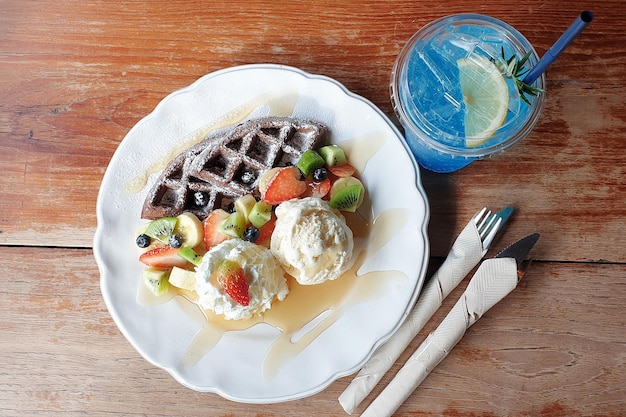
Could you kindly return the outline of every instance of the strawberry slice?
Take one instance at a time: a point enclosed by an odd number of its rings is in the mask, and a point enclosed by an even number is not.
[[[300,171],[297,167],[292,166],[279,169],[274,176],[269,182],[262,196],[262,200],[268,204],[276,205],[293,198],[299,197],[306,191],[307,187],[306,182],[301,180],[301,175]]]
[[[230,296],[234,301],[244,306],[248,306],[250,301],[249,290],[248,284],[242,268],[237,262],[226,259],[218,267],[216,272],[218,284],[224,292]]]
[[[218,227],[225,218],[229,216],[229,213],[222,209],[214,209],[204,221],[204,233],[203,237],[206,250],[208,250],[214,246],[230,238],[230,237],[223,233],[218,230]]]
[[[326,196],[329,192],[331,188],[331,182],[330,178],[326,178],[326,179],[320,182],[312,181],[307,181],[307,189],[302,196],[305,197],[313,197],[322,198]]]
[[[259,228],[260,233],[258,238],[255,243],[265,246],[269,246],[269,240],[275,228],[276,219],[273,215],[264,225]]]
[[[341,165],[329,166],[328,169],[332,174],[338,177],[343,178],[352,176],[355,174],[356,170],[353,166],[347,163]]]
[[[150,250],[141,254],[138,260],[148,266],[165,269],[175,267],[173,266],[184,267],[187,265],[188,261],[180,257],[178,253],[182,248],[173,248],[170,246],[162,246]]]

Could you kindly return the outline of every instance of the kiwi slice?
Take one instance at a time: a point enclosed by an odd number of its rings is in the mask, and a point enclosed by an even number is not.
[[[144,285],[148,288],[150,292],[156,296],[159,296],[163,294],[168,291],[169,287],[169,281],[168,281],[170,270],[163,270],[151,267],[147,268],[143,271],[143,281]]]
[[[360,185],[365,191],[365,189],[361,181],[355,177],[351,176],[347,177],[338,178],[333,184],[329,193],[331,199],[341,190],[346,187],[356,185]],[[360,206],[364,198],[364,191],[363,191],[357,204]]]
[[[245,218],[239,212],[235,211],[223,220],[218,227],[218,230],[222,233],[228,236],[239,238],[243,235],[244,229],[245,231],[246,222]]]
[[[298,161],[297,166],[303,174],[303,175],[307,177],[311,177],[314,171],[319,168],[323,167],[325,164],[325,160],[319,153],[311,149],[304,152]]]
[[[151,221],[144,232],[145,234],[166,244],[168,243],[168,239],[174,230],[176,226],[177,222],[177,218],[173,217],[164,217]]]
[[[347,159],[345,153],[343,149],[336,145],[328,145],[323,147],[318,150],[320,156],[325,160],[325,164],[328,166],[342,165],[347,163]]]
[[[262,201],[258,201],[252,208],[248,217],[248,221],[257,228],[261,227],[270,220],[272,213],[272,206]]]
[[[363,199],[364,188],[362,184],[353,184],[340,189],[333,194],[329,202],[329,206],[332,208],[344,211],[355,212],[360,205]]]
[[[191,247],[182,247],[177,253],[180,257],[188,261],[194,265],[199,266],[202,260],[202,256],[198,255]]]

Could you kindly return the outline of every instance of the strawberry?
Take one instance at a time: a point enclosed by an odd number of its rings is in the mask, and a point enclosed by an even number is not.
[[[261,245],[265,245],[270,239],[275,227],[276,219],[273,215],[264,225],[259,228],[260,233],[258,238],[255,243]]]
[[[307,189],[303,195],[305,197],[315,197],[322,198],[326,196],[329,192],[331,188],[331,182],[330,178],[326,178],[326,179],[320,182],[312,181],[307,181]]]
[[[341,178],[353,176],[355,174],[356,170],[353,166],[347,163],[341,165],[329,166],[328,169],[332,174],[336,176]]]
[[[270,183],[281,169],[281,167],[275,167],[270,169],[262,174],[259,178],[258,185],[258,189],[262,196],[265,193]]]
[[[218,230],[218,228],[224,219],[229,216],[229,213],[222,209],[216,209],[211,212],[204,222],[204,235],[203,237],[206,250],[208,250],[214,246],[230,238],[230,237]]]
[[[306,182],[302,181],[300,170],[294,166],[290,166],[288,167],[280,168],[270,180],[265,190],[262,194],[261,199],[268,204],[276,205],[290,199],[298,197],[306,191],[307,187]]]
[[[187,265],[188,261],[182,258],[178,254],[181,248],[173,248],[170,246],[162,246],[150,250],[141,254],[138,260],[148,266],[159,268],[171,268],[175,266],[184,267]]]
[[[244,306],[248,306],[250,301],[248,285],[244,272],[240,265],[236,262],[231,260],[226,259],[217,267],[216,274],[217,282],[221,289],[227,294],[236,302]]]

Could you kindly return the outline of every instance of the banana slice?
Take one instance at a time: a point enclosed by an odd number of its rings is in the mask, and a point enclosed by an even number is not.
[[[201,221],[193,213],[185,212],[178,216],[176,226],[173,233],[179,235],[183,238],[183,246],[190,247],[192,248],[198,246],[203,240],[203,226]]]
[[[174,286],[182,289],[191,291],[195,290],[196,282],[196,273],[193,271],[191,271],[177,267],[173,267],[168,279],[169,283]]]

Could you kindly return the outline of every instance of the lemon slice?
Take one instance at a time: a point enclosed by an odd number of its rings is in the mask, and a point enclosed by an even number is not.
[[[466,142],[466,147],[477,147],[493,135],[496,130],[502,125],[506,117],[509,100],[508,88],[505,79],[493,62],[480,55],[474,55],[470,57],[461,59],[457,61],[460,77],[460,84],[464,102],[466,106],[466,112],[464,117]]]

